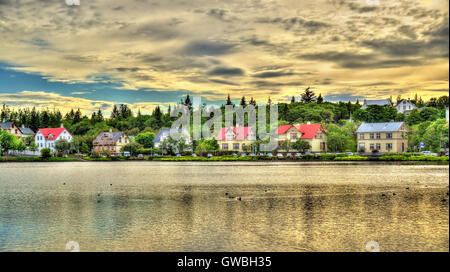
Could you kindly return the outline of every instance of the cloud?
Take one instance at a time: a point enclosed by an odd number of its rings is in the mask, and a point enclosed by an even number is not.
[[[264,71],[266,72],[262,72],[254,74],[251,76],[258,78],[271,78],[278,77],[291,76],[295,74],[296,73],[281,71]]]
[[[211,76],[241,76],[245,74],[245,72],[244,70],[240,68],[226,67],[216,67],[208,72],[207,74]]]
[[[192,41],[187,44],[184,48],[182,52],[182,53],[193,56],[216,56],[225,55],[231,53],[231,51],[235,46],[235,45],[217,42],[205,41]]]

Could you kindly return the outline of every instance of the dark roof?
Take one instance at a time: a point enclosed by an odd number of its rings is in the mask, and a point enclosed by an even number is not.
[[[12,122],[1,122],[0,125],[0,127],[6,130],[14,123]]]
[[[96,138],[94,141],[94,144],[113,144],[117,142],[119,138],[121,138],[123,134],[123,132],[101,132]]]
[[[18,128],[20,129],[23,135],[33,135],[35,134],[34,131],[29,128],[23,127]]]

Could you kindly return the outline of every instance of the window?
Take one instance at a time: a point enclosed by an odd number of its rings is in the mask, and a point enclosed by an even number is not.
[[[239,150],[239,148],[240,144],[238,143],[234,143],[233,146],[233,150]]]
[[[129,139],[125,138],[125,143],[129,142],[127,140]]]
[[[388,139],[392,139],[392,133],[386,133],[386,138]]]
[[[370,133],[370,139],[374,139],[374,133]]]
[[[374,144],[370,144],[370,150],[374,150]]]
[[[364,140],[364,133],[360,133],[360,140]]]
[[[317,133],[315,136],[316,139],[321,139],[322,138],[322,134],[321,133]]]
[[[222,143],[222,149],[224,150],[228,150],[228,144],[224,143],[223,145]]]
[[[226,140],[234,140],[234,135],[230,134],[232,135],[226,135]]]
[[[381,144],[379,143],[376,144],[376,149],[379,150],[381,149]]]
[[[242,146],[242,150],[245,150],[245,143],[243,143]]]
[[[119,143],[122,143],[122,138],[119,138]]]
[[[376,139],[381,139],[381,133],[376,133]]]
[[[392,143],[386,143],[386,150],[392,150]]]
[[[297,138],[297,133],[291,133],[290,136],[291,141],[292,140],[296,140]]]

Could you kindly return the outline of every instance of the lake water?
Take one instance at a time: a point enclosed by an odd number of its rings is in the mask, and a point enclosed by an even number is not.
[[[350,164],[346,163],[227,162],[71,162],[67,163],[0,163],[0,251],[66,251],[66,242],[77,241],[81,251],[366,251],[366,244],[371,241],[378,242],[380,251],[449,251],[448,165],[391,165],[371,163]],[[228,196],[241,197],[241,201]]]

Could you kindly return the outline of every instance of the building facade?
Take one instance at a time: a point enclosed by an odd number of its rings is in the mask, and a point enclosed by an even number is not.
[[[255,142],[256,138],[256,134],[252,127],[223,127],[219,133],[216,138],[218,144],[221,151],[246,152],[251,151],[251,145]]]
[[[291,145],[299,139],[301,139],[309,143],[311,147],[310,152],[323,152],[327,150],[327,130],[324,129],[321,124],[312,124],[308,123],[306,124],[286,125],[282,125],[278,127],[278,134],[279,148],[282,148],[282,143],[286,141]],[[287,150],[279,149],[281,151],[289,151],[294,149]]]
[[[411,111],[418,108],[416,106],[414,103],[412,103],[410,99],[405,99],[397,102],[396,108],[398,113],[408,114]]]
[[[394,153],[406,152],[408,144],[407,135],[407,128],[404,122],[388,122],[386,123],[364,123],[357,129],[357,151],[364,153],[377,151],[383,153],[395,152]]]
[[[130,143],[129,137],[122,132],[112,132],[111,130],[108,132],[102,132],[94,139],[93,144],[93,152],[102,153],[106,151],[110,152],[110,154],[115,155],[121,154],[121,148],[126,145]]]
[[[39,129],[37,133],[35,135],[35,143],[37,146],[39,151],[44,148],[50,148],[52,152],[56,152],[55,146],[55,142],[61,139],[64,139],[71,143],[73,137],[71,133],[65,128],[61,125],[61,127],[59,128],[49,128]]]

